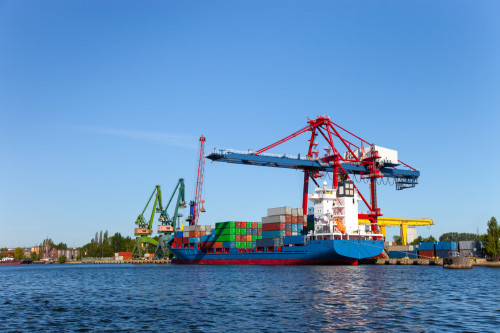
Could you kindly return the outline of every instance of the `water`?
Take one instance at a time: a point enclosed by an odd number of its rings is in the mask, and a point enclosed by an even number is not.
[[[0,331],[56,332],[79,331],[101,331],[226,332],[350,331],[437,332],[443,331],[500,332],[500,290],[498,285],[500,269],[476,267],[472,270],[445,270],[439,267],[402,266],[247,266],[109,265],[65,265],[0,266]]]

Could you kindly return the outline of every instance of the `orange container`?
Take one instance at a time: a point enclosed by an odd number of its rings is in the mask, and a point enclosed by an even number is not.
[[[222,247],[222,242],[215,242],[214,244],[214,248],[221,249]]]
[[[246,238],[247,243],[248,242],[252,242],[252,235],[247,235]]]
[[[291,221],[291,223],[296,224],[297,222],[297,216],[292,216]]]
[[[292,236],[292,231],[286,231],[286,236]]]

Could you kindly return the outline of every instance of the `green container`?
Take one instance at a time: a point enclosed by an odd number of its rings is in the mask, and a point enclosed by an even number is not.
[[[252,242],[245,242],[246,244],[246,248],[252,248]]]
[[[236,230],[236,234],[239,235],[246,235],[246,229],[241,228],[237,228]]]
[[[255,242],[257,238],[257,235],[252,235],[252,241]]]
[[[252,223],[250,222],[246,222],[246,226],[247,230],[248,228],[252,228]]]
[[[262,229],[262,223],[260,222],[258,222],[258,229]]]
[[[235,235],[220,235],[215,237],[215,241],[219,242],[228,241],[235,241]]]
[[[234,228],[235,228],[235,221],[229,221],[225,222],[219,222],[215,224],[216,228],[217,229]]]
[[[219,234],[224,235],[236,235],[236,228],[224,228],[226,229],[221,229],[221,233]]]
[[[235,247],[238,248],[244,248],[244,244],[243,246],[244,243],[246,246],[246,242],[235,242]]]
[[[262,235],[257,235],[257,239],[262,239]]]

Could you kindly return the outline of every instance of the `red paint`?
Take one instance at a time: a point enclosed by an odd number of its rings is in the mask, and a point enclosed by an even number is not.
[[[212,265],[358,265],[358,259],[202,259],[198,260],[194,259],[186,260],[174,259],[171,263],[178,264],[189,264]]]
[[[262,225],[262,230],[265,231],[270,231],[285,230],[286,232],[286,223],[267,223]]]

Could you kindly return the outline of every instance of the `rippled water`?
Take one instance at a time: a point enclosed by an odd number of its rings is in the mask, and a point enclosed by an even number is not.
[[[50,265],[0,266],[0,331],[96,331],[179,331],[183,332],[228,331],[357,331],[432,332],[447,331],[500,332],[500,269],[476,267],[472,270],[445,270],[440,267],[398,266],[234,266],[122,265],[67,265]]]

